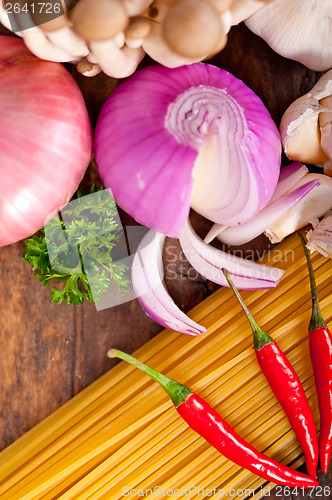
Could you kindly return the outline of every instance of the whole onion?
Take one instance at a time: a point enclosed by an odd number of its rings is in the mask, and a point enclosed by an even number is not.
[[[252,218],[267,204],[273,193],[279,177],[281,157],[281,144],[279,132],[268,111],[258,96],[241,81],[226,71],[208,64],[198,63],[173,69],[153,66],[140,70],[119,85],[112,93],[104,105],[98,120],[95,136],[96,162],[105,187],[111,190],[115,200],[124,210],[142,224],[172,237],[179,237],[189,214],[190,206],[203,216],[219,224],[233,226],[243,224]]]
[[[91,125],[83,97],[76,82],[61,64],[43,61],[31,54],[25,46],[23,41],[7,36],[0,36],[0,176],[0,246],[8,245],[29,236],[41,228],[47,219],[69,201],[76,190],[90,161],[92,148],[92,136]]]

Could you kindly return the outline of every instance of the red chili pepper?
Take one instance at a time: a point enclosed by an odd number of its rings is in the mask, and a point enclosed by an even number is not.
[[[332,451],[332,335],[325,322],[320,311],[317,291],[312,263],[302,235],[299,234],[305,253],[307,261],[310,281],[312,302],[312,313],[309,325],[309,346],[310,356],[314,374],[315,382],[318,398],[320,417],[319,454],[322,471],[326,472],[328,469]]]
[[[315,479],[279,463],[260,452],[240,437],[226,421],[204,400],[189,388],[169,378],[131,356],[113,348],[108,353],[108,357],[117,357],[130,363],[138,368],[158,382],[171,398],[179,414],[189,425],[195,431],[227,458],[244,468],[267,480],[284,485],[307,488],[315,487],[319,484]]]
[[[246,315],[252,329],[254,340],[254,347],[258,363],[272,390],[283,409],[293,429],[304,452],[307,471],[311,476],[316,477],[316,472],[318,461],[318,443],[315,422],[310,406],[298,376],[287,358],[274,340],[258,326],[239,293],[233,284],[229,274],[227,270],[223,269],[224,274]]]

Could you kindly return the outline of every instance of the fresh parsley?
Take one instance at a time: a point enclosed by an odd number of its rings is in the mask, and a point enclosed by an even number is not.
[[[119,295],[123,295],[127,290],[129,282],[127,266],[121,260],[121,255],[117,255],[116,246],[123,234],[115,203],[113,199],[106,190],[93,187],[89,195],[80,190],[77,191],[76,196],[60,213],[52,219],[37,233],[25,240],[25,247],[22,259],[31,264],[36,278],[42,282],[45,287],[55,280],[63,285],[59,288],[52,287],[51,297],[53,302],[60,304],[64,301],[76,305],[82,304],[84,300],[99,303],[102,295],[109,287],[111,280],[116,280]]]

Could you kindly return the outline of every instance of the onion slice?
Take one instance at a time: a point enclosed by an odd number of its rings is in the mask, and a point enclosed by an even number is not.
[[[308,168],[304,165],[298,162],[293,162],[286,166],[281,169],[277,186],[267,206],[271,205],[272,203],[285,194],[300,180],[308,173]],[[218,224],[214,224],[209,231],[205,237],[204,240],[205,243],[210,243],[224,231],[229,228],[227,226]],[[224,241],[221,236],[219,240]],[[256,220],[256,216],[254,220]]]
[[[153,319],[164,327],[186,334],[196,336],[204,333],[207,330],[192,320],[178,308],[168,293],[163,283],[162,251],[166,236],[151,229],[143,238],[133,258],[132,271],[132,283],[136,296],[146,313]]]
[[[307,167],[299,162],[293,162],[281,168],[278,183],[274,192],[268,204],[269,205],[292,189],[298,181],[300,181],[309,171]]]
[[[281,218],[293,207],[309,193],[315,186],[319,185],[319,181],[315,179],[297,187],[293,190],[277,199],[272,203],[267,206],[260,212],[249,222],[238,227],[230,227],[217,236],[218,239],[224,243],[232,246],[241,245],[252,240],[264,232],[269,227],[276,223]]]
[[[253,289],[274,288],[278,283],[285,271],[276,268],[262,265],[221,251],[204,243],[194,232],[188,221],[180,237],[180,242],[183,252],[190,263],[201,275],[218,284],[229,287],[229,285],[222,271],[222,267],[227,267],[237,288],[248,289]]]

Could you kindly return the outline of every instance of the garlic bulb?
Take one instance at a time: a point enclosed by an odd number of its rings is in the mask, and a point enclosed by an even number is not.
[[[332,25],[331,21],[332,15],[332,0],[276,0],[261,9],[246,21],[247,27],[267,42],[274,51],[287,58],[300,62],[310,69],[317,71],[326,71],[332,67]]]
[[[321,77],[311,91],[294,101],[285,112],[281,120],[280,127],[280,131],[283,148],[288,158],[301,162],[324,166],[324,173],[332,175],[332,69]]]
[[[307,233],[307,246],[309,250],[313,251],[317,251],[326,257],[332,258],[332,213],[328,213],[318,224],[315,228]]]

